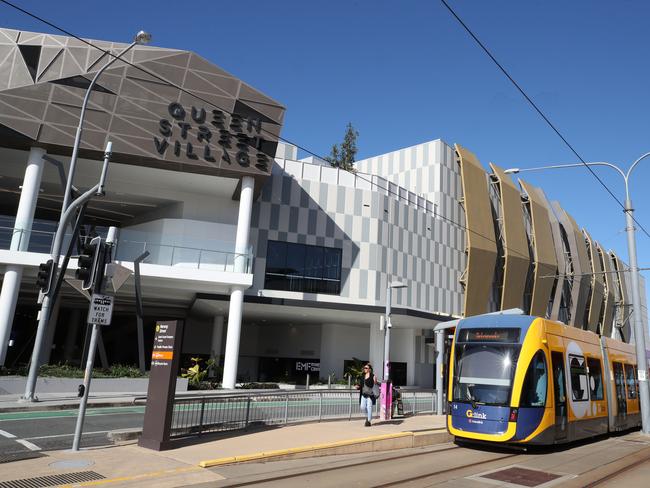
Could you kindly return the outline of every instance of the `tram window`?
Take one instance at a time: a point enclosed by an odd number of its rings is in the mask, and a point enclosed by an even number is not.
[[[604,400],[603,387],[602,372],[601,363],[599,359],[592,358],[588,358],[587,362],[589,374],[589,386],[592,400]]]
[[[637,399],[637,390],[635,370],[634,366],[626,364],[624,364],[627,387],[627,395],[628,399]]]
[[[571,386],[573,400],[578,401],[584,401],[588,400],[588,387],[587,376],[585,366],[585,358],[581,356],[569,355],[569,359]]]
[[[546,403],[547,386],[548,380],[547,371],[544,353],[540,350],[534,356],[530,364],[526,374],[521,394],[520,407],[544,407]]]

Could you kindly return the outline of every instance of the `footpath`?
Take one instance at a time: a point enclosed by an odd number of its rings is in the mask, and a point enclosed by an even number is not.
[[[175,487],[223,479],[220,475],[206,468],[255,461],[268,461],[292,458],[379,451],[422,446],[445,442],[449,439],[445,427],[445,416],[419,415],[399,418],[386,422],[374,421],[372,427],[365,427],[362,419],[305,423],[276,427],[262,427],[244,431],[236,431],[194,439],[191,444],[161,452],[140,448],[134,440],[109,446],[83,449],[77,453],[66,450],[38,452],[38,457],[2,463],[0,455],[0,486],[102,486]],[[70,408],[78,403],[78,399],[56,395],[40,397],[41,401],[35,404],[25,404],[3,395],[0,405],[0,412]],[[91,402],[95,405],[109,406],[132,405],[137,395],[125,393],[94,397]]]

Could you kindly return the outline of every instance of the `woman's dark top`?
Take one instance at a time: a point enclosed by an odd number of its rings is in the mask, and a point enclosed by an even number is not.
[[[370,374],[368,378],[363,377],[360,385],[359,386],[359,390],[360,394],[359,401],[360,403],[362,397],[371,398],[373,405],[376,403],[376,398],[372,395],[367,394],[363,393],[363,389],[364,385],[372,389],[375,383],[374,378],[374,374]]]

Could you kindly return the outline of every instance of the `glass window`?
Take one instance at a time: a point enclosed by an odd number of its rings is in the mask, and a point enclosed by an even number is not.
[[[592,400],[604,400],[602,371],[600,359],[592,358],[588,358],[587,361],[589,377],[589,383],[590,395]]]
[[[268,244],[267,250],[266,273],[282,274],[286,274],[287,245],[283,242],[269,241]]]
[[[341,285],[341,249],[336,249],[302,244],[273,241],[268,241],[265,281],[265,288],[270,289],[314,293],[340,294]]]
[[[305,260],[306,250],[304,245],[292,243],[287,243],[287,259],[286,274],[293,276],[304,276],[305,266]]]
[[[624,366],[625,370],[625,374],[627,387],[627,395],[628,399],[637,399],[637,386],[636,381],[635,366],[626,364]]]
[[[341,249],[329,248],[324,248],[324,260],[325,258],[323,278],[326,279],[336,280],[340,280],[341,274]]]
[[[569,363],[571,384],[572,396],[574,401],[584,401],[588,400],[588,384],[585,363],[585,358],[581,356],[569,355]]]
[[[315,278],[322,279],[323,275],[323,265],[324,247],[310,246],[306,248],[305,271],[305,276]]]
[[[475,402],[490,405],[507,406],[509,402],[513,376],[519,353],[519,346],[509,345],[475,344],[459,344],[455,350],[454,382],[453,401],[466,402]]]
[[[520,400],[520,407],[545,407],[546,401],[548,378],[545,358],[544,353],[540,350],[534,356],[530,364],[525,377]]]

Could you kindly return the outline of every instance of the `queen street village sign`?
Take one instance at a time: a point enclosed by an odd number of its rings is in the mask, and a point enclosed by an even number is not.
[[[138,45],[123,55],[128,64],[118,60],[101,75],[91,94],[80,147],[80,157],[101,159],[107,140],[113,143],[112,162],[178,171],[236,178],[247,175],[265,179],[270,173],[285,110],[281,105],[193,52]],[[82,103],[93,75],[111,59],[105,52],[120,53],[127,44],[91,40],[89,45],[72,38],[0,28],[0,139],[4,147],[24,149],[34,146],[44,147],[50,154],[70,155],[73,145]]]

